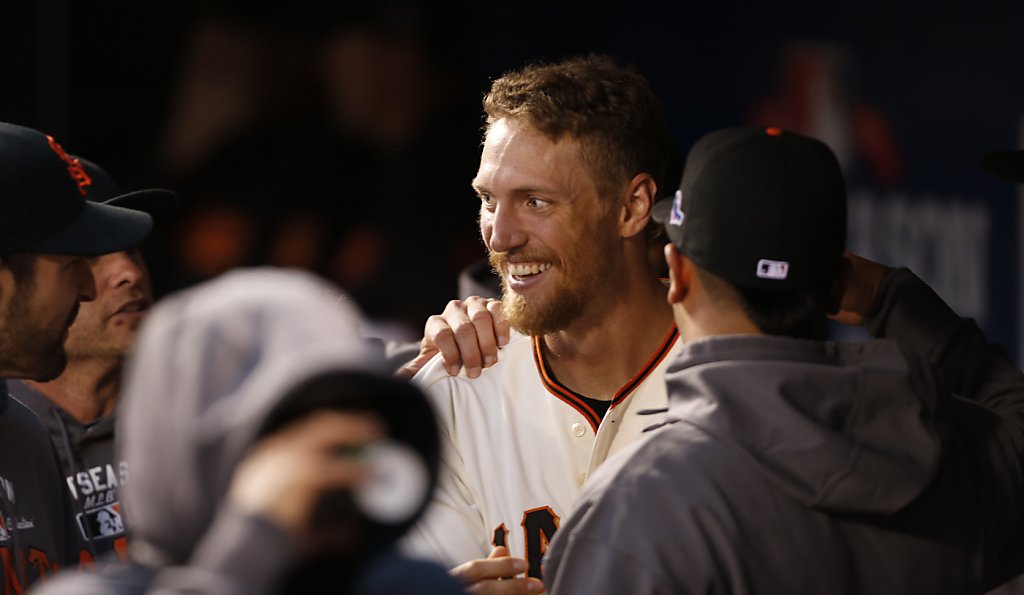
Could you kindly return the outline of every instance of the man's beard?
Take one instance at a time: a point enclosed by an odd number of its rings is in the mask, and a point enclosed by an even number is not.
[[[67,362],[67,357],[64,345],[64,331],[77,314],[79,304],[76,302],[65,327],[59,332],[51,332],[47,329],[34,328],[28,309],[27,291],[20,291],[12,299],[4,326],[0,331],[0,353],[12,363],[11,367],[18,371],[18,377],[44,382],[57,378],[65,369]]]
[[[580,249],[569,262],[588,263],[584,268],[578,269],[573,278],[561,276],[539,296],[528,298],[513,291],[509,286],[507,275],[507,252],[489,252],[489,258],[491,265],[501,280],[502,290],[502,308],[504,316],[512,328],[521,333],[532,336],[541,336],[566,329],[581,316],[600,289],[601,274],[597,260],[588,259]],[[554,274],[559,267],[554,266],[543,274]]]

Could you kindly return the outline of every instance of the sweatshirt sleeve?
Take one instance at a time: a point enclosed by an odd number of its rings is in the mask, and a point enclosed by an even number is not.
[[[985,529],[992,544],[1000,544],[1003,562],[990,573],[1005,580],[1019,573],[1019,565],[1013,561],[1024,558],[1024,526],[1020,521],[1019,504],[1024,492],[1024,375],[1007,357],[1002,348],[989,342],[973,320],[957,316],[930,287],[905,268],[891,271],[880,288],[879,309],[868,322],[868,330],[874,335],[896,340],[905,348],[924,355],[953,392],[960,397],[979,403],[1000,417],[999,424],[986,423],[983,431],[971,437],[973,447],[988,454],[993,471],[984,476],[992,484],[988,507],[994,511],[991,525]],[[968,412],[962,407],[955,407],[961,416]]]
[[[988,341],[974,320],[960,317],[926,284],[908,269],[902,268],[891,271],[881,286],[877,310],[867,322],[867,327],[873,336],[894,339],[906,348],[924,355],[937,369],[952,391],[962,397],[974,400],[1001,412],[1024,412],[1024,378],[1019,371],[1008,359],[1002,348]]]
[[[582,535],[570,535],[564,548],[550,554],[545,558],[544,571],[547,591],[553,595],[584,593],[597,595],[601,594],[628,593],[634,595],[667,595],[678,592],[664,587],[667,583],[658,571],[636,557],[634,552],[621,551],[609,540],[598,540]]]
[[[230,507],[224,507],[196,549],[187,565],[166,567],[155,574],[147,593],[163,595],[179,594],[258,595],[269,593],[288,565],[294,548],[289,545],[289,537],[284,531],[267,519],[242,512]]]

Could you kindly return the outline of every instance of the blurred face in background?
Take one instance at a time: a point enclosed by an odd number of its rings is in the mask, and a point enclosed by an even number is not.
[[[82,304],[77,318],[69,331],[66,348],[69,359],[100,357],[123,357],[134,342],[139,325],[152,304],[153,299],[148,270],[138,247],[128,250],[89,258],[88,262],[96,285],[96,300]]]

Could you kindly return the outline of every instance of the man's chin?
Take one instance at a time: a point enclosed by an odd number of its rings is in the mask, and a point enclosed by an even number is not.
[[[62,347],[58,352],[47,354],[38,358],[32,370],[24,375],[26,378],[40,382],[48,382],[53,380],[60,376],[66,368],[67,362],[67,356]]]
[[[533,300],[529,301],[518,295],[507,295],[503,299],[503,313],[510,326],[519,333],[531,336],[540,336],[562,330],[568,327],[578,314],[578,310],[572,310],[563,307],[557,300],[553,303],[537,303]]]

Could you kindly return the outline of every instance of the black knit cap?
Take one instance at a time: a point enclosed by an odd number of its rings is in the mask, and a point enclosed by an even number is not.
[[[96,255],[123,250],[139,244],[152,228],[152,218],[145,212],[89,201],[94,182],[78,159],[67,154],[53,138],[33,129],[0,122],[0,255],[21,251],[62,254]]]
[[[679,189],[673,198],[662,200],[654,206],[653,218],[664,225],[670,241],[700,267],[743,288],[789,291],[812,290],[828,287],[839,271],[846,238],[846,190],[840,167],[832,151],[821,141],[776,128],[749,127],[725,129],[707,134],[695,143],[688,155]]]

